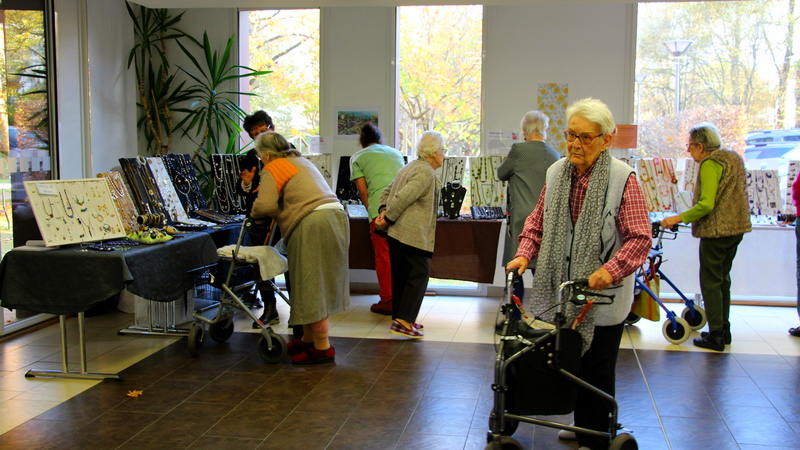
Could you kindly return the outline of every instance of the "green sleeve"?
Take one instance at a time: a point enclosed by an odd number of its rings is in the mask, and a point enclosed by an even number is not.
[[[688,224],[697,220],[705,216],[711,212],[715,205],[715,199],[723,169],[722,165],[713,160],[707,160],[701,165],[699,173],[700,183],[702,189],[697,203],[690,209],[680,214],[682,222]]]

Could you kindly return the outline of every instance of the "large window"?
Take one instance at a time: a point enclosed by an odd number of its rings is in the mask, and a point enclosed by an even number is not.
[[[399,150],[406,155],[415,155],[415,143],[424,131],[433,130],[440,132],[446,137],[447,156],[478,156],[480,151],[481,109],[482,27],[483,7],[479,5],[469,6],[411,6],[398,8],[399,74]]]
[[[20,0],[13,2],[0,2],[0,257],[13,248],[25,244],[27,240],[42,239],[33,215],[23,185],[24,181],[52,179],[50,147],[55,142],[50,133],[51,109],[48,93],[48,54],[52,55],[52,45],[46,32],[51,22],[46,21],[45,2],[33,0]],[[41,316],[27,311],[2,309],[2,321],[0,325],[0,335],[13,331],[41,320]]]
[[[258,96],[243,98],[242,107],[249,113],[261,109],[267,111],[274,120],[277,130],[289,138],[296,147],[305,152],[308,146],[308,136],[319,135],[319,80],[320,14],[318,9],[302,10],[271,10],[245,11],[240,14],[240,22],[250,25],[240,44],[248,50],[242,58],[241,64],[257,70],[272,70],[270,74],[252,79],[248,90]]]
[[[723,143],[751,159],[782,156],[784,151],[765,152],[766,146],[755,147],[756,133],[747,138],[749,132],[795,128],[797,124],[797,59],[794,55],[795,17],[793,0],[755,0],[751,1],[720,1],[673,3],[640,3],[638,9],[636,76],[636,120],[639,124],[638,147],[643,157],[687,157],[684,145],[687,130],[694,124],[704,121],[715,123],[723,134]],[[787,151],[795,146],[784,144]]]

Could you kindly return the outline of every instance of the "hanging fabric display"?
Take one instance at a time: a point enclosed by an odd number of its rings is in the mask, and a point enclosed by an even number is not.
[[[503,162],[503,157],[499,156],[483,156],[481,157],[469,157],[469,161],[471,178],[471,206],[492,206],[505,207],[506,182],[500,181],[497,177],[497,167]]]

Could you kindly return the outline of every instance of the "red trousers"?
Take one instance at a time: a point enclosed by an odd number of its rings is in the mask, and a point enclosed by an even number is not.
[[[374,248],[376,273],[380,289],[380,302],[388,302],[392,300],[392,287],[391,266],[389,254],[389,248],[388,241],[383,237],[375,233],[376,228],[374,219],[370,224],[371,241]]]

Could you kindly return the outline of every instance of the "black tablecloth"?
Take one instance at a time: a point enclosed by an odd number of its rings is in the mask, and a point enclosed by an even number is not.
[[[5,308],[26,310],[40,313],[63,314],[82,312],[126,288],[132,293],[150,300],[167,302],[175,300],[193,286],[198,269],[214,264],[218,259],[214,242],[208,233],[200,232],[189,234],[162,244],[137,246],[125,251],[102,252],[94,251],[81,252],[79,246],[71,246],[49,251],[35,251],[13,250],[7,253],[0,264],[0,305]]]

